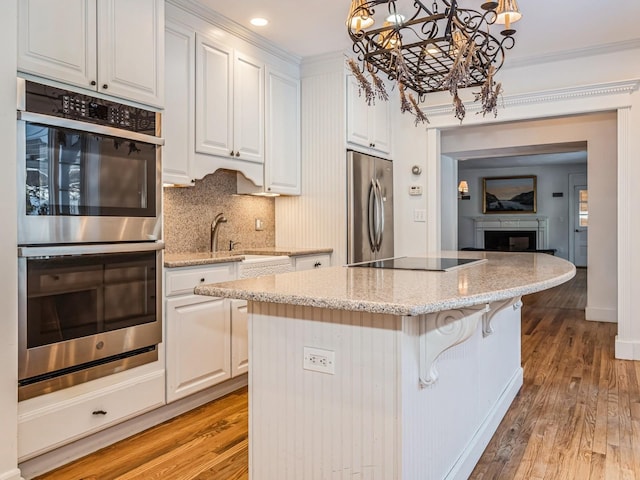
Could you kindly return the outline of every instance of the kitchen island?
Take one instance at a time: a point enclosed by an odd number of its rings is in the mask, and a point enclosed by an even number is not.
[[[250,424],[250,476],[251,480],[348,479],[414,480],[467,478],[522,384],[522,369],[520,363],[520,296],[557,286],[575,275],[574,265],[551,255],[483,252],[447,252],[441,256],[483,259],[487,261],[447,272],[338,267],[262,277],[196,287],[197,294],[249,300],[250,369],[249,374]]]

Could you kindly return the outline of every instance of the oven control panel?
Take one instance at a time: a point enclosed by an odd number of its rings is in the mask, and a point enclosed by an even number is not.
[[[26,80],[25,94],[26,110],[30,112],[87,122],[153,135],[157,135],[156,128],[156,112],[122,104],[117,102],[74,92]]]

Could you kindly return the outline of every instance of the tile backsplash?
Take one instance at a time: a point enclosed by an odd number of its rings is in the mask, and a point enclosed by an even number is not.
[[[218,250],[228,250],[230,241],[239,242],[234,249],[240,250],[251,248],[271,247],[275,246],[275,202],[273,198],[236,195],[236,172],[227,170],[219,170],[201,180],[197,180],[194,187],[177,188],[173,187],[165,187],[163,208],[165,249],[167,253],[204,252],[209,250],[211,224],[216,214],[223,213],[228,221],[220,226],[218,237]],[[255,219],[262,219],[263,231],[255,231]]]

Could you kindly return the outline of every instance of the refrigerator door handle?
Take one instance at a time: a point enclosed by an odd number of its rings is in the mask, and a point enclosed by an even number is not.
[[[376,247],[376,251],[380,251],[382,245],[384,226],[384,208],[383,199],[382,188],[377,178],[376,180],[377,200],[378,209],[377,207],[377,222]]]
[[[373,179],[371,179],[368,196],[368,235],[370,247],[372,252],[376,251],[376,218],[377,203],[376,186]]]

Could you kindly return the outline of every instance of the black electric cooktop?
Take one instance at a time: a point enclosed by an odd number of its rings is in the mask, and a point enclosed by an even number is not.
[[[428,271],[448,271],[474,264],[486,262],[486,259],[449,258],[441,257],[399,257],[349,265],[355,267],[393,269],[409,270]]]

